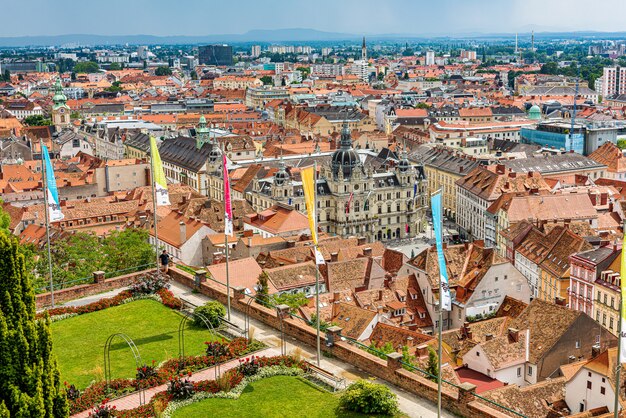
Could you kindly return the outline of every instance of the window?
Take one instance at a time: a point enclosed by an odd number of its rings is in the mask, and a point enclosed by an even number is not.
[[[522,373],[521,367],[518,367],[517,370],[517,377],[521,377]]]
[[[529,366],[528,369],[528,373],[527,371],[528,376],[532,376],[532,366]]]
[[[600,392],[603,396],[605,393],[605,387],[601,387],[600,390]]]
[[[476,353],[477,356],[480,356],[480,352],[478,350]]]
[[[578,339],[575,344],[575,346],[578,350],[581,346],[580,342]]]
[[[590,390],[592,389],[592,383],[591,381],[587,381],[587,389]]]

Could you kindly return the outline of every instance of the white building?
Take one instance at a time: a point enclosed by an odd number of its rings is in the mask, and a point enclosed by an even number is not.
[[[203,262],[202,255],[202,240],[209,234],[213,234],[216,232],[205,224],[198,220],[189,218],[177,212],[173,211],[158,221],[159,251],[165,249],[173,259],[174,262],[180,262],[189,266],[202,266]],[[150,243],[154,245],[154,228],[150,232]]]
[[[357,76],[365,82],[369,82],[369,77],[370,71],[369,66],[367,61],[363,60],[355,60],[350,67],[350,73]]]
[[[430,66],[436,65],[435,64],[435,52],[431,50],[427,50],[429,51],[426,51],[426,56],[425,65]]]
[[[255,58],[261,55],[261,46],[259,45],[253,45],[251,48],[251,57]]]
[[[615,361],[617,357],[616,348],[611,348],[594,358],[588,361],[566,382],[565,389],[565,400],[573,415],[574,414],[585,412],[596,408],[606,407],[610,413],[614,413],[615,386],[614,371],[616,366]]]
[[[603,69],[602,84],[602,88],[601,92],[603,97],[619,94],[626,94],[626,67],[618,67],[606,67]]]

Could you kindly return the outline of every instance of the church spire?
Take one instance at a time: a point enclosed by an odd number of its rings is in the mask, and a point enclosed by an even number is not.
[[[367,59],[367,49],[366,45],[365,36],[363,36],[362,45],[362,54],[361,59],[364,61],[368,60]]]

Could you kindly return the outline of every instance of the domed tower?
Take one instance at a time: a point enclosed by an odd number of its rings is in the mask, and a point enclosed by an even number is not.
[[[532,120],[541,120],[542,116],[540,107],[536,105],[533,105],[529,110],[528,114],[528,118]]]
[[[274,175],[274,180],[272,190],[272,194],[275,199],[280,200],[287,199],[290,194],[290,176],[286,169],[286,166],[281,155],[278,172]]]
[[[52,121],[53,125],[58,128],[64,128],[70,126],[70,107],[66,104],[67,98],[63,93],[63,91],[60,78],[56,80],[55,89],[55,93],[52,99],[53,101],[53,105],[51,113]]]
[[[353,170],[362,164],[357,153],[353,148],[352,144],[351,133],[347,123],[344,123],[341,134],[340,146],[338,150],[335,151],[332,157],[331,164],[333,176],[336,180],[339,177],[340,171],[343,178],[349,180],[352,176]]]
[[[410,183],[411,176],[412,172],[412,167],[408,159],[408,154],[404,145],[401,154],[400,159],[396,168],[397,174],[399,180],[402,185],[406,185]]]
[[[278,172],[275,174],[274,179],[274,184],[277,186],[282,186],[288,182],[290,178],[289,173],[287,172],[285,163],[281,155]]]
[[[201,115],[196,129],[196,146],[199,150],[206,143],[210,143],[210,129],[207,125],[206,119],[204,115]]]

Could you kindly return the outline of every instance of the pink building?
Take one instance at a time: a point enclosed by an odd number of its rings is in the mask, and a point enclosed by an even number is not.
[[[571,271],[570,276],[570,285],[568,290],[569,300],[569,307],[573,310],[584,312],[591,317],[593,317],[594,309],[595,282],[621,252],[615,246],[608,246],[578,253],[570,256]]]

